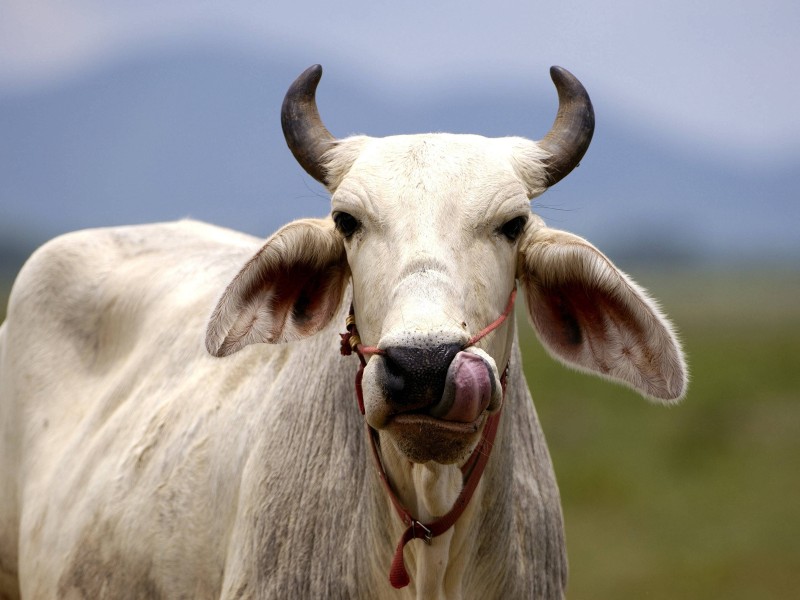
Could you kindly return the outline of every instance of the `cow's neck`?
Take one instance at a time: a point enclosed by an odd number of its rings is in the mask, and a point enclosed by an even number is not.
[[[411,586],[418,598],[452,598],[452,590],[460,588],[470,549],[477,530],[473,516],[475,507],[482,505],[483,485],[479,484],[472,499],[454,526],[427,544],[417,539],[407,545],[404,553],[406,566],[412,581]],[[382,436],[382,452],[385,468],[398,497],[410,512],[421,522],[430,522],[449,512],[462,490],[463,474],[457,465],[444,465],[432,462],[424,464],[413,463],[403,456],[392,442]],[[396,516],[389,503],[389,517],[393,524],[391,530],[396,540],[405,527]]]
[[[566,557],[564,551],[563,526],[557,487],[547,449],[521,368],[521,357],[516,341],[512,352],[506,397],[491,455],[480,482],[468,506],[453,528],[434,539],[430,547],[420,540],[411,541],[405,548],[405,563],[412,583],[391,595],[387,594],[389,565],[399,538],[405,529],[379,480],[376,469],[369,468],[366,511],[356,517],[365,543],[351,546],[361,573],[369,572],[371,577],[359,579],[365,597],[424,598],[463,598],[468,589],[471,597],[523,597],[562,598],[566,580]],[[393,444],[390,436],[380,433],[381,450],[388,475],[407,508],[420,520],[447,512],[458,494],[462,478],[460,468],[435,465],[411,465]],[[498,560],[494,550],[504,547],[505,559]],[[370,460],[367,441],[365,459]],[[532,512],[538,517],[534,520],[527,518]]]

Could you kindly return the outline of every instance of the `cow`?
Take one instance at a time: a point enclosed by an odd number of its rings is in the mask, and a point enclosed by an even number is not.
[[[628,385],[655,402],[672,403],[684,396],[688,381],[684,356],[672,326],[649,296],[595,247],[576,235],[546,227],[529,202],[566,176],[584,156],[594,131],[594,111],[583,85],[562,67],[550,69],[560,99],[555,123],[542,140],[443,134],[335,138],[323,124],[314,99],[322,70],[317,64],[300,75],[286,93],[281,115],[286,142],[301,166],[332,193],[329,217],[292,221],[266,240],[194,221],[81,231],[56,238],[32,254],[13,286],[6,320],[0,331],[0,594],[4,598],[563,598],[567,585],[567,565],[560,498],[548,450],[521,367],[514,308],[518,291],[537,336],[550,354],[567,365]]]

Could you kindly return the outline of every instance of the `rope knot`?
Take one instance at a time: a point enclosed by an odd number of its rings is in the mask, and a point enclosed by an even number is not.
[[[359,352],[358,347],[362,344],[356,327],[355,318],[351,306],[351,311],[346,320],[346,333],[340,334],[341,339],[340,353],[344,356],[350,356],[354,351]]]

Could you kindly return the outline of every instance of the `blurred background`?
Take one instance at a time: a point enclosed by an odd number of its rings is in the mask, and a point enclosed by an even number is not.
[[[554,63],[568,68],[585,84],[598,115],[594,141],[580,167],[532,205],[550,225],[585,236],[653,292],[681,330],[694,378],[685,403],[670,409],[650,405],[619,387],[568,371],[548,358],[525,326],[521,327],[528,377],[550,446],[562,492],[571,568],[570,598],[794,598],[800,585],[800,153],[799,3],[788,0],[637,1],[548,3],[518,0],[381,3],[361,1],[283,3],[246,1],[0,0],[0,319],[10,283],[27,255],[48,238],[73,229],[193,217],[264,236],[291,219],[328,213],[328,196],[293,161],[280,132],[279,109],[287,86],[305,67],[318,62],[326,69],[317,98],[325,122],[335,136],[443,131],[542,138],[555,116],[558,101],[547,70]]]

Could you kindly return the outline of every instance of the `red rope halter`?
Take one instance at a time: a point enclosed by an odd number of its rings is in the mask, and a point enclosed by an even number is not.
[[[406,544],[414,539],[422,539],[429,545],[433,538],[443,534],[453,526],[464,511],[477,487],[489,458],[498,427],[502,406],[501,410],[487,417],[481,439],[470,456],[461,468],[463,479],[463,488],[450,511],[440,518],[425,524],[414,518],[397,496],[392,487],[380,456],[377,432],[366,423],[368,437],[380,479],[399,517],[407,527],[397,545],[389,573],[389,579],[392,586],[399,589],[408,585],[410,578],[404,564],[403,551]],[[361,415],[365,414],[362,385],[363,372],[367,363],[365,356],[386,354],[380,348],[373,346],[364,346],[361,342],[357,329],[352,306],[346,321],[347,332],[341,335],[341,351],[343,355],[357,354],[361,363],[356,375],[355,384],[358,405]],[[468,348],[502,325],[513,309],[516,293],[516,286],[512,291],[504,311],[498,318],[467,341],[463,348]],[[501,375],[502,393],[505,398],[508,365]]]

